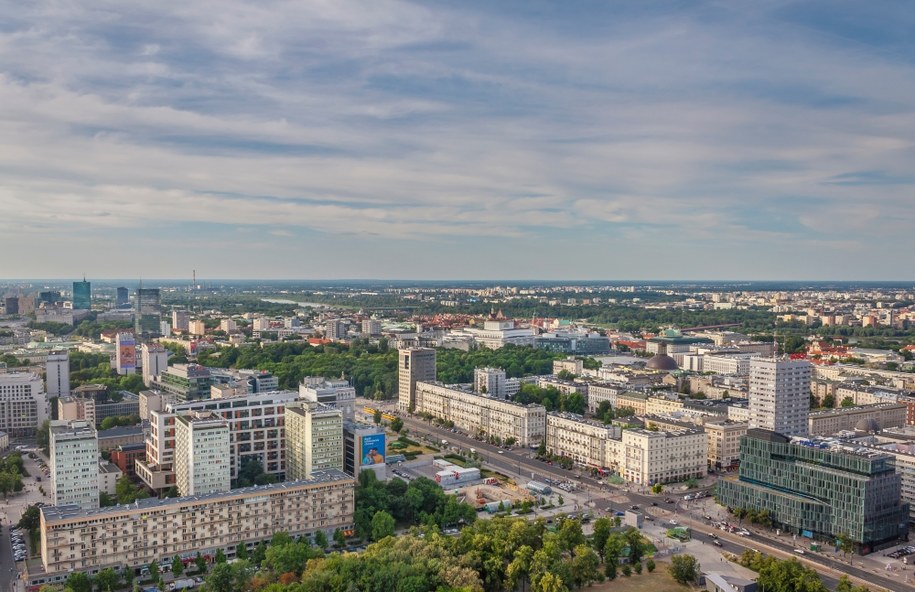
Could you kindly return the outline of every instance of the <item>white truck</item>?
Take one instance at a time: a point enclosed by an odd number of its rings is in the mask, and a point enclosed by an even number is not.
[[[177,579],[173,581],[168,584],[168,590],[173,592],[174,591],[191,589],[197,586],[196,582],[191,578],[183,578],[181,579]]]

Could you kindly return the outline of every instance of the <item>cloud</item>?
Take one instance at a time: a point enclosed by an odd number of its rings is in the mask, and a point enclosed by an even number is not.
[[[830,257],[836,245],[869,245],[870,252],[911,248],[915,206],[911,165],[915,157],[915,49],[902,31],[913,15],[885,3],[855,21],[802,10],[795,3],[705,2],[693,6],[591,3],[534,10],[526,3],[465,3],[453,6],[397,1],[252,2],[203,0],[172,7],[102,2],[90,6],[43,2],[13,6],[0,33],[0,227],[0,247],[53,233],[82,239],[73,257],[102,257],[107,246],[93,234],[120,231],[150,241],[176,220],[213,235],[251,226],[264,246],[346,235],[370,241],[353,247],[399,256],[404,241],[473,271],[485,256],[512,262],[519,276],[534,277],[551,245],[559,249],[569,234],[595,247],[566,263],[574,275],[593,275],[601,249],[661,237],[674,249],[719,255],[730,243],[729,269],[772,243]],[[215,266],[237,265],[244,259],[215,250],[201,253]],[[45,275],[26,255],[8,275]],[[326,256],[343,266],[359,256],[337,249]],[[694,257],[696,269],[684,277],[710,277],[702,257]],[[485,255],[461,246],[476,240],[490,245]],[[792,273],[809,273],[809,265],[788,261]],[[423,273],[438,272],[430,258]]]

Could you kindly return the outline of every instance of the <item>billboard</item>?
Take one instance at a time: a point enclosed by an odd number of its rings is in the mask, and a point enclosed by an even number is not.
[[[385,434],[373,434],[362,436],[361,447],[362,461],[360,466],[369,466],[385,463]]]
[[[119,334],[116,339],[117,355],[117,365],[119,372],[127,371],[131,371],[135,369],[137,364],[136,344],[132,334]]]

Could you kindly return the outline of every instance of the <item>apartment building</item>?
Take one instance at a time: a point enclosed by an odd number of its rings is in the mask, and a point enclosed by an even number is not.
[[[616,396],[617,407],[622,408],[631,408],[636,415],[643,415],[647,413],[647,402],[648,396],[647,394],[628,391]]]
[[[751,359],[760,355],[754,353],[751,354],[703,355],[701,371],[717,374],[736,375],[745,376],[749,375]]]
[[[488,397],[452,386],[443,385],[439,383],[417,382],[415,386],[415,413],[426,413],[444,420],[454,422],[455,426],[473,435],[481,434],[494,436],[503,440],[513,438],[518,445],[525,446],[537,445],[544,438],[546,423],[546,409],[541,405],[524,405],[510,401]]]
[[[177,488],[180,496],[195,496],[228,491],[231,487],[230,450],[229,430],[227,421],[213,412],[193,412],[186,415],[177,415],[175,419],[175,461],[174,465]]]
[[[609,449],[607,445],[607,440],[620,438],[622,430],[617,426],[611,426],[588,420],[577,414],[551,412],[546,415],[546,449],[550,454],[570,458],[580,465],[601,468],[613,466],[615,459],[608,458]]]
[[[562,371],[565,370],[577,376],[581,376],[583,372],[583,360],[573,357],[560,360],[554,360],[552,370],[554,375],[558,374]]]
[[[355,405],[356,393],[355,389],[348,381],[341,379],[328,379],[321,377],[304,377],[299,387],[299,397],[304,400],[322,404],[341,411],[345,420],[353,420],[355,416]]]
[[[602,402],[607,401],[614,409],[617,405],[617,395],[624,393],[627,389],[623,386],[606,383],[589,383],[588,388],[587,406],[589,413],[595,413]]]
[[[141,346],[141,361],[143,382],[148,388],[152,383],[154,378],[162,374],[168,366],[167,362],[169,353],[164,347],[157,343],[143,343]]]
[[[174,421],[177,414],[212,411],[229,421],[230,447],[229,458],[233,479],[237,478],[239,465],[247,457],[255,457],[264,467],[265,472],[281,478],[286,474],[285,406],[298,399],[298,394],[290,391],[278,391],[271,393],[259,393],[230,398],[169,404],[164,412],[151,411],[148,417],[150,421],[146,460],[135,464],[137,473],[149,487],[156,490],[174,485]]]
[[[698,430],[683,430],[672,432],[653,431],[642,429],[628,429],[623,431],[618,456],[620,475],[629,482],[645,485],[683,481],[692,478],[703,478],[707,473],[708,444],[705,433]]]
[[[399,350],[398,361],[398,409],[402,412],[413,412],[416,405],[416,383],[420,381],[427,382],[432,382],[436,380],[436,351],[431,348],[411,348]]]
[[[565,380],[552,376],[540,376],[537,380],[537,386],[540,388],[547,388],[551,387],[556,389],[563,395],[568,395],[574,393],[580,393],[587,401],[589,387],[588,383]]]
[[[230,559],[234,557],[237,545],[244,544],[249,548],[263,541],[269,541],[275,532],[285,531],[292,536],[310,536],[319,530],[329,534],[338,528],[351,528],[354,511],[354,480],[337,469],[314,473],[310,479],[247,488],[193,497],[141,499],[134,504],[85,510],[72,505],[43,507],[41,513],[41,558],[43,570],[26,574],[27,586],[62,583],[74,570],[93,574],[105,568],[138,568],[154,562],[169,561],[174,557],[193,558],[199,553],[213,557],[220,550]]]
[[[810,413],[808,419],[808,433],[812,436],[825,436],[848,430],[874,431],[874,428],[881,429],[906,425],[907,405],[900,403],[882,403],[873,405],[832,409]]]
[[[6,372],[0,374],[0,430],[14,437],[33,435],[45,420],[50,418],[50,413],[48,399],[43,382],[39,376],[30,372]]]
[[[806,436],[809,405],[811,370],[812,365],[807,360],[794,360],[786,358],[752,358],[750,364],[749,393],[750,427],[769,430],[789,436]]]
[[[661,396],[651,396],[646,399],[645,414],[668,414],[678,412],[684,408],[684,401],[678,398],[674,399]]]
[[[312,472],[327,469],[344,470],[344,444],[342,411],[317,403],[309,403],[287,407],[285,415],[285,427],[287,478],[294,480],[307,478]]]
[[[49,398],[69,396],[70,392],[70,372],[69,355],[66,350],[52,351],[47,357],[45,369],[46,390]]]
[[[707,437],[708,451],[708,463],[709,469],[719,470],[733,468],[739,464],[740,452],[740,440],[747,432],[749,425],[745,422],[736,422],[727,420],[706,422],[703,427]]]
[[[208,399],[210,394],[210,388],[212,381],[209,369],[197,364],[176,364],[165,369],[151,385],[156,390],[175,395],[179,402]]]
[[[151,411],[164,411],[169,404],[175,404],[178,399],[176,394],[168,393],[152,390],[140,391],[138,398],[139,404],[139,409],[138,413],[141,420],[145,421],[149,419]]]
[[[57,420],[51,422],[49,434],[49,465],[52,489],[52,502],[55,506],[71,504],[83,509],[99,508],[99,487],[98,483],[99,457],[97,434],[93,425],[84,421],[63,421]]]

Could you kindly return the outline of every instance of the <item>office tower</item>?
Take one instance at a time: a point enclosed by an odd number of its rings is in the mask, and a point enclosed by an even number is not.
[[[506,374],[504,370],[495,368],[486,367],[484,368],[476,368],[474,371],[474,392],[487,395],[496,398],[506,398],[505,386],[506,378]]]
[[[176,310],[172,312],[172,326],[175,331],[188,332],[190,320],[190,312],[186,310]]]
[[[39,304],[52,305],[62,300],[61,292],[57,291],[43,291],[39,293],[38,300]]]
[[[84,281],[77,281],[72,283],[73,293],[73,298],[72,302],[74,310],[91,310],[91,282],[86,281],[84,277]]]
[[[278,390],[279,386],[277,377],[264,369],[247,377],[246,382],[248,393],[264,393]]]
[[[70,395],[70,374],[69,355],[67,351],[53,351],[48,356],[46,366],[46,390],[48,397],[63,397]]]
[[[136,292],[135,303],[136,310],[135,317],[135,330],[138,335],[157,335],[160,329],[161,312],[160,289],[151,288],[138,288]]]
[[[346,326],[341,320],[335,319],[327,322],[325,329],[325,338],[331,340],[343,340],[346,336]]]
[[[429,348],[399,349],[398,374],[398,409],[403,412],[412,412],[416,404],[416,382],[420,381],[427,382],[432,382],[436,380],[436,350]]]
[[[142,374],[144,383],[148,388],[152,383],[153,379],[163,373],[167,367],[168,351],[163,347],[156,343],[144,343],[141,347],[141,356]]]
[[[892,455],[871,449],[848,445],[832,439],[789,438],[768,430],[750,429],[741,441],[738,477],[719,480],[715,500],[722,506],[757,511],[767,511],[773,527],[779,527],[786,533],[824,540],[835,540],[838,535],[846,534],[860,551],[869,552],[905,536],[908,530],[908,504],[901,502],[902,477],[895,469],[895,460]]]
[[[386,436],[383,428],[379,426],[348,421],[343,421],[344,452],[344,472],[356,478],[362,470],[371,470],[375,472],[377,477],[382,480],[386,478]]]
[[[18,299],[18,314],[23,315],[27,315],[35,312],[35,297],[30,295],[28,296],[20,296]]]
[[[7,297],[4,299],[5,305],[5,314],[10,315],[15,315],[19,314],[19,298],[14,296],[12,297]]]
[[[44,383],[38,375],[30,372],[8,372],[0,374],[0,430],[12,436],[23,436],[34,435],[43,422],[50,417],[48,397],[44,389]]]
[[[307,479],[312,472],[330,469],[343,470],[343,421],[341,411],[314,403],[307,403],[302,406],[287,406],[285,416],[285,428],[287,465],[286,474],[287,480]]]
[[[193,412],[187,415],[179,415],[175,417],[175,467],[176,485],[181,496],[194,496],[229,491],[231,486],[230,449],[229,429],[227,421],[213,412]]]
[[[811,370],[811,364],[805,360],[793,360],[786,358],[755,358],[750,361],[749,394],[750,427],[769,430],[788,436],[803,436],[807,434],[808,424]]]
[[[129,293],[127,287],[117,287],[116,290],[116,308],[125,308],[129,307]]]
[[[133,334],[129,333],[118,333],[116,337],[116,370],[119,375],[134,374],[136,370],[136,342]]]
[[[157,380],[153,381],[152,386],[165,392],[176,396],[179,402],[206,399],[210,399],[210,387],[212,383],[212,378],[209,368],[196,364],[175,364],[162,371]]]
[[[90,423],[83,421],[52,421],[50,428],[50,470],[52,485],[52,502],[54,506],[73,504],[84,510],[99,508],[98,470],[99,458],[97,432]]]

